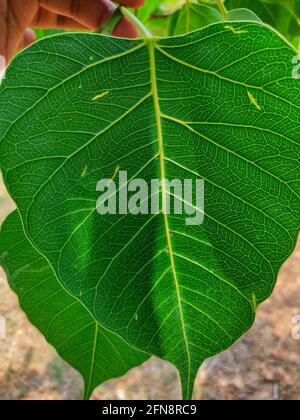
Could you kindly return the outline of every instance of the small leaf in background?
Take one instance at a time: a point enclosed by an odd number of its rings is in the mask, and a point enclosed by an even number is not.
[[[191,2],[188,8],[184,5],[171,16],[169,20],[169,36],[179,35],[196,30],[215,23],[224,21],[224,17],[217,8],[203,4],[199,4]],[[228,11],[227,18],[228,21],[248,21],[261,22],[261,20],[255,13],[248,9],[241,8]]]
[[[143,22],[147,22],[150,17],[163,2],[164,1],[158,0],[146,0],[144,5],[139,9],[138,14],[138,18]]]
[[[199,29],[200,29],[213,23],[224,21],[223,17],[218,10],[212,7],[203,4],[191,3],[188,9],[184,4],[181,9],[177,10],[172,16],[169,23],[169,36],[179,35]]]
[[[164,17],[157,17],[148,21],[147,26],[150,31],[153,35],[153,36],[164,37],[168,36],[168,23],[171,18],[171,16],[168,16]]]
[[[264,22],[276,29],[290,41],[300,36],[300,2],[297,0],[226,0],[225,4],[228,10],[239,8],[246,8],[250,9]]]
[[[236,9],[228,11],[227,18],[227,20],[236,21],[245,21],[262,22],[260,18],[252,11],[248,9],[240,8],[242,9]]]
[[[147,26],[151,33],[155,36],[162,36],[160,37],[168,36],[168,29],[169,21],[172,17],[173,13],[183,4],[183,1],[173,0],[146,0],[143,7],[140,8],[138,12],[138,17],[142,22],[146,22]]]

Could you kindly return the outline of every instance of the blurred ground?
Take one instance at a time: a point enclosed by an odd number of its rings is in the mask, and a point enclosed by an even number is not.
[[[257,320],[252,330],[229,351],[208,361],[198,375],[195,392],[195,399],[230,400],[300,400],[300,342],[292,338],[293,316],[300,314],[300,242],[298,248],[282,269],[276,289],[272,297],[259,308]],[[35,328],[31,326],[19,308],[16,297],[8,288],[4,274],[0,270],[0,314],[7,319],[7,340],[0,340],[0,400],[13,400],[18,399],[31,400],[81,399],[82,383],[78,374],[60,359]],[[179,383],[175,369],[166,363],[153,358],[140,367],[135,369],[122,378],[108,382],[97,389],[92,398],[96,399],[180,399]],[[0,180],[0,224],[13,208],[12,202],[8,199]]]

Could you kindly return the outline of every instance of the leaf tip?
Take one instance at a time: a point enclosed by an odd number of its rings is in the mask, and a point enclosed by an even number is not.
[[[85,386],[83,398],[84,401],[86,401],[90,400],[91,396],[92,396],[93,390],[86,385]]]
[[[196,376],[198,371],[198,367],[197,369],[192,369],[191,371],[190,367],[187,369],[179,369],[180,378],[181,384],[181,388],[182,400],[186,400],[188,401],[193,399],[194,388]]]

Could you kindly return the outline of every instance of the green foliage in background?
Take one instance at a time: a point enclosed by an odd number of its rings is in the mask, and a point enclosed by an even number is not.
[[[187,32],[196,30],[217,22],[228,21],[260,21],[259,17],[249,9],[241,8],[228,11],[225,16],[216,8],[199,3],[190,3],[189,7],[184,6],[172,14],[169,21],[169,35],[171,36],[183,34]]]
[[[35,34],[36,34],[37,40],[50,36],[65,32],[63,30],[59,30],[53,29],[54,30],[48,29],[38,29],[34,30]]]
[[[153,355],[173,363],[181,376],[183,399],[192,398],[195,376],[204,360],[227,349],[252,326],[258,306],[272,293],[280,267],[295,248],[300,224],[300,145],[299,136],[300,110],[299,79],[293,77],[296,51],[274,30],[259,21],[265,18],[255,9],[241,1],[234,12],[219,2],[202,4],[195,2],[147,2],[137,15],[151,28],[154,20],[158,32],[176,34],[193,31],[182,36],[158,39],[150,37],[132,40],[87,33],[62,34],[44,38],[15,58],[0,89],[0,165],[8,190],[18,208],[2,226],[0,236],[1,263],[25,313],[65,360],[82,374],[86,386],[85,397],[89,398],[94,388],[107,379],[121,375]],[[100,216],[96,210],[97,184],[100,179],[114,179],[123,170],[128,171],[128,179],[161,180],[159,214],[145,215],[120,214]],[[186,215],[163,214],[169,197],[180,199],[166,184],[165,179],[205,179],[205,207],[203,224],[191,226],[186,224]],[[189,204],[197,214],[201,212],[195,203]],[[143,203],[138,199],[133,207],[137,209]]]
[[[270,25],[276,29],[290,41],[297,45],[300,34],[300,4],[299,0],[226,0],[225,4],[230,10],[235,8],[244,7],[249,8],[259,16],[262,20],[264,22]]]

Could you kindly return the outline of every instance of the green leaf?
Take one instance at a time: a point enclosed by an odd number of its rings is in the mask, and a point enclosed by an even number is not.
[[[297,0],[226,0],[225,4],[228,9],[233,9],[242,7],[250,9],[266,23],[272,26],[290,40],[292,40],[296,37],[300,36],[300,2]]]
[[[146,22],[156,10],[160,5],[163,2],[160,0],[146,0],[144,5],[139,9],[138,13],[138,17],[141,21]]]
[[[213,23],[222,22],[223,18],[219,11],[212,7],[203,4],[191,3],[189,9],[185,6],[175,12],[172,16],[169,23],[169,35],[172,36],[177,35],[184,34],[188,32],[200,29]]]
[[[168,32],[170,36],[184,34],[188,32],[203,28],[211,24],[224,21],[224,18],[218,10],[213,7],[202,4],[190,3],[189,9],[185,6],[173,13],[169,21],[169,28]],[[227,18],[228,21],[248,21],[261,22],[260,18],[253,12],[247,9],[242,8],[229,11]]]
[[[81,373],[85,382],[85,397],[89,398],[93,390],[100,384],[109,379],[123,375],[131,368],[145,361],[149,356],[134,349],[127,344],[118,336],[102,328],[94,319],[80,301],[73,297],[61,286],[47,260],[36,251],[25,237],[20,218],[17,211],[11,214],[3,225],[0,234],[0,249],[1,263],[5,269],[10,286],[18,296],[22,308],[30,320],[40,331],[66,361]]]
[[[253,324],[256,308],[273,290],[279,268],[294,249],[300,224],[300,154],[299,139],[300,107],[299,80],[292,78],[294,50],[275,32],[262,24],[225,22],[180,37],[157,40],[126,40],[90,34],[67,34],[42,40],[18,56],[10,67],[0,91],[0,163],[8,189],[19,209],[27,236],[37,249],[47,258],[65,289],[82,303],[101,325],[125,339],[130,345],[174,363],[180,371],[184,398],[191,398],[195,376],[203,360],[230,347]],[[128,171],[128,179],[142,178],[149,183],[154,178],[205,180],[205,211],[203,225],[186,226],[186,215],[98,215],[95,204],[99,196],[96,187],[99,180],[117,177],[119,169]],[[160,196],[164,207],[170,193],[164,182]]]
[[[227,19],[229,21],[248,21],[261,22],[261,19],[252,11],[248,9],[242,8],[238,9],[235,9],[228,12]]]
[[[152,19],[147,22],[147,27],[153,36],[161,37],[165,37],[168,36],[168,23],[171,17],[171,16],[167,17],[159,18]]]

